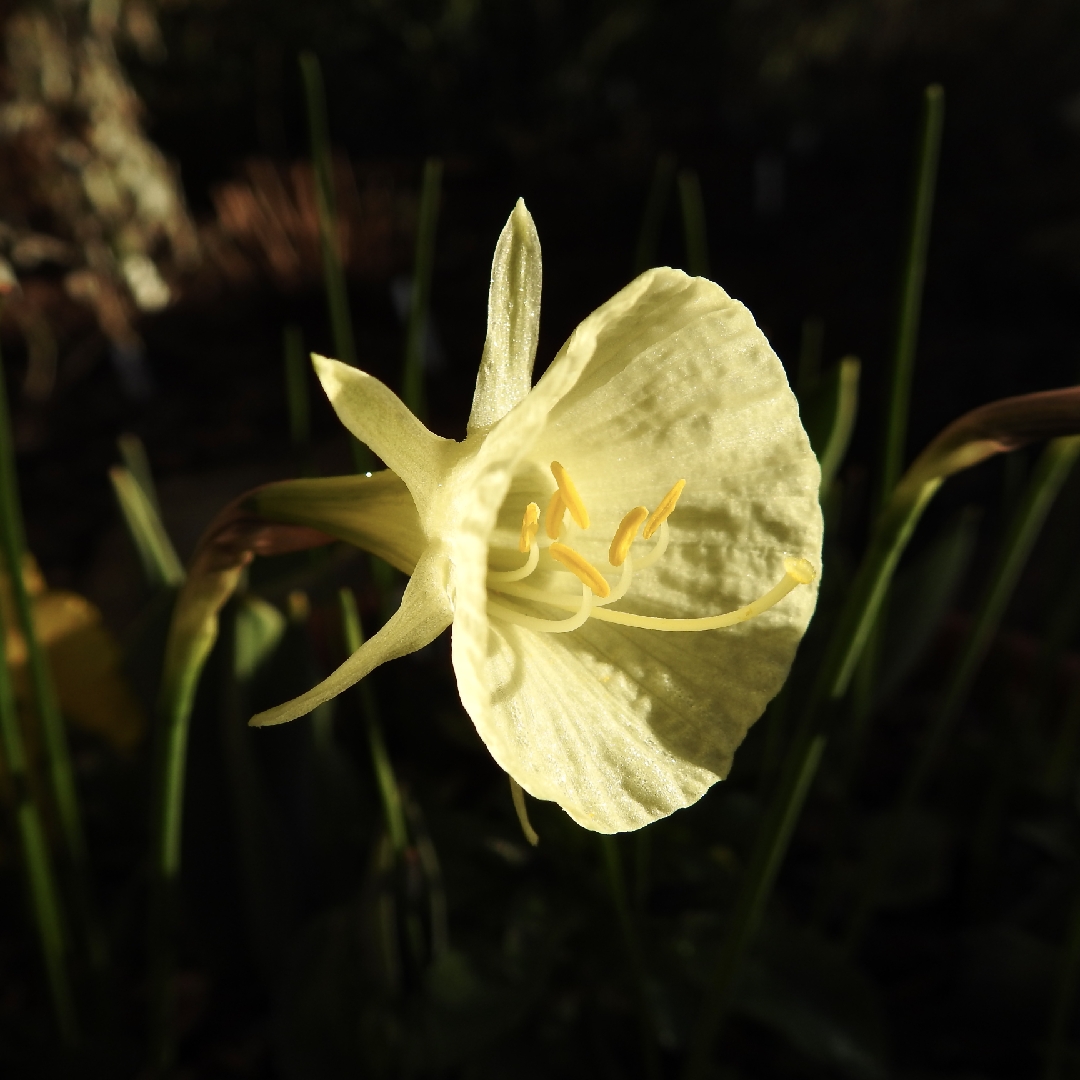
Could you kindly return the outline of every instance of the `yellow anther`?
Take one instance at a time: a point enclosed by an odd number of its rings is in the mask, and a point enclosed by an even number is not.
[[[602,599],[607,598],[610,594],[610,585],[595,567],[576,551],[561,543],[552,543],[548,549],[550,554],[553,558],[576,576],[596,595]]]
[[[519,543],[519,551],[523,553],[529,552],[535,539],[539,526],[539,506],[531,501],[527,506],[523,518]]]
[[[589,526],[589,515],[582,499],[569,475],[563,466],[558,461],[552,461],[550,467],[557,484],[564,503],[572,518],[579,528],[586,530]]]
[[[811,584],[816,578],[816,570],[808,560],[801,558],[784,557],[783,563],[786,573],[797,582],[806,585]]]
[[[622,566],[642,523],[649,515],[648,507],[638,506],[625,515],[616,532],[609,549],[609,561],[611,565],[617,567]]]
[[[671,514],[685,486],[685,479],[680,479],[664,497],[646,521],[642,535],[644,539],[649,539],[659,527]]]
[[[566,507],[563,498],[561,491],[557,489],[552,495],[545,512],[544,523],[546,535],[553,540],[558,540]]]

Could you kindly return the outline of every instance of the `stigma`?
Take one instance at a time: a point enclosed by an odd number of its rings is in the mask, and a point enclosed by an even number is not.
[[[652,510],[642,504],[629,510],[617,526],[608,549],[608,563],[620,573],[614,582],[569,543],[565,533],[567,512],[576,530],[587,531],[592,523],[584,499],[564,466],[553,460],[550,468],[556,486],[543,515],[543,537],[539,537],[541,520],[538,502],[529,502],[523,513],[518,549],[528,557],[519,569],[488,572],[488,614],[501,621],[545,633],[573,632],[590,619],[644,629],[672,632],[689,632],[722,629],[747,621],[769,610],[800,585],[811,585],[818,573],[805,558],[782,557],[783,575],[772,588],[754,601],[736,610],[689,619],[672,619],[640,615],[610,608],[628,594],[635,574],[650,568],[664,556],[670,540],[668,520],[675,510],[687,482],[680,478]],[[549,562],[545,568],[565,571],[580,583],[579,594],[551,587],[541,588],[525,583],[540,565],[541,548],[545,548]],[[503,600],[526,601],[572,612],[568,618],[552,619],[531,614],[506,604]],[[634,546],[640,535],[643,542],[657,538],[643,554],[635,555]]]

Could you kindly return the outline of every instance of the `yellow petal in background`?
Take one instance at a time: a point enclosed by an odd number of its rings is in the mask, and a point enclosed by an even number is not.
[[[145,716],[123,672],[121,648],[103,622],[100,611],[89,600],[73,592],[47,589],[35,562],[28,557],[24,572],[32,600],[35,629],[46,652],[62,713],[74,726],[100,737],[121,753],[131,750],[139,743],[145,731]],[[31,699],[26,643],[16,624],[7,580],[0,581],[0,607],[3,613],[8,659],[20,703]]]

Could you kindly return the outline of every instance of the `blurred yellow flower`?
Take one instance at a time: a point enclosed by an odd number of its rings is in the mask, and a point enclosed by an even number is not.
[[[135,748],[145,731],[145,715],[122,670],[122,654],[119,644],[104,624],[100,611],[86,598],[73,592],[48,588],[32,556],[25,557],[24,578],[30,598],[36,634],[46,654],[62,713],[72,724],[103,739],[122,753]],[[3,617],[7,660],[12,670],[17,697],[23,702],[31,700],[26,643],[19,627],[7,577],[0,578],[0,607]]]

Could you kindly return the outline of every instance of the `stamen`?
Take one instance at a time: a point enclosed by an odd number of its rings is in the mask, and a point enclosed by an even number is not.
[[[816,577],[816,570],[807,560],[799,558],[784,558],[785,575],[774,587],[752,603],[727,613],[695,619],[673,619],[638,615],[609,609],[603,606],[594,606],[587,617],[626,626],[673,632],[704,631],[729,627],[751,619],[767,611],[800,585],[810,585]],[[572,610],[576,604],[574,598],[567,594],[552,593],[524,586],[514,585],[505,590],[508,594],[538,601],[554,606]]]
[[[589,529],[589,515],[582,499],[569,475],[563,466],[557,461],[552,461],[550,467],[566,507],[569,511],[574,522],[581,529]]]
[[[660,525],[659,535],[657,541],[646,555],[635,560],[635,570],[643,570],[653,565],[665,554],[670,538],[670,528],[665,520]]]
[[[598,601],[597,606],[607,606],[617,602],[623,598],[629,589],[632,580],[634,568],[633,552],[628,552],[622,567],[619,581],[608,597]]]
[[[632,544],[642,523],[650,514],[646,506],[638,506],[625,515],[616,532],[609,549],[609,561],[612,566],[618,567],[622,565],[628,555]]]
[[[492,585],[498,585],[504,583],[516,582],[528,577],[534,572],[538,564],[540,552],[539,546],[534,543],[530,549],[528,558],[521,568],[509,571],[489,571],[487,575],[487,584]]]
[[[600,598],[607,598],[611,591],[609,584],[600,572],[579,553],[565,545],[560,543],[553,543],[548,549],[551,556],[558,562],[571,572]]]
[[[588,586],[583,583],[581,598],[575,615],[565,620],[552,620],[535,617],[518,612],[489,599],[487,605],[488,613],[506,622],[521,626],[535,631],[552,633],[569,632],[577,629],[585,623],[593,610],[594,594]],[[538,598],[543,602],[558,607],[566,606],[559,598],[548,598],[548,594],[543,594]],[[529,588],[521,586],[512,586],[506,591],[512,595],[514,589]]]
[[[664,497],[645,523],[643,534],[643,539],[649,539],[657,529],[673,511],[686,483],[685,479],[680,479]]]
[[[519,551],[523,553],[529,552],[534,542],[539,526],[539,506],[534,502],[530,502],[527,506],[523,518],[519,542]]]
[[[552,495],[545,512],[544,524],[546,535],[552,540],[558,540],[561,530],[564,515],[566,507],[561,491],[557,489]]]
[[[530,845],[537,846],[539,842],[539,837],[529,821],[525,799],[525,794],[522,788],[514,778],[510,775],[509,780],[513,804],[524,836]]]

